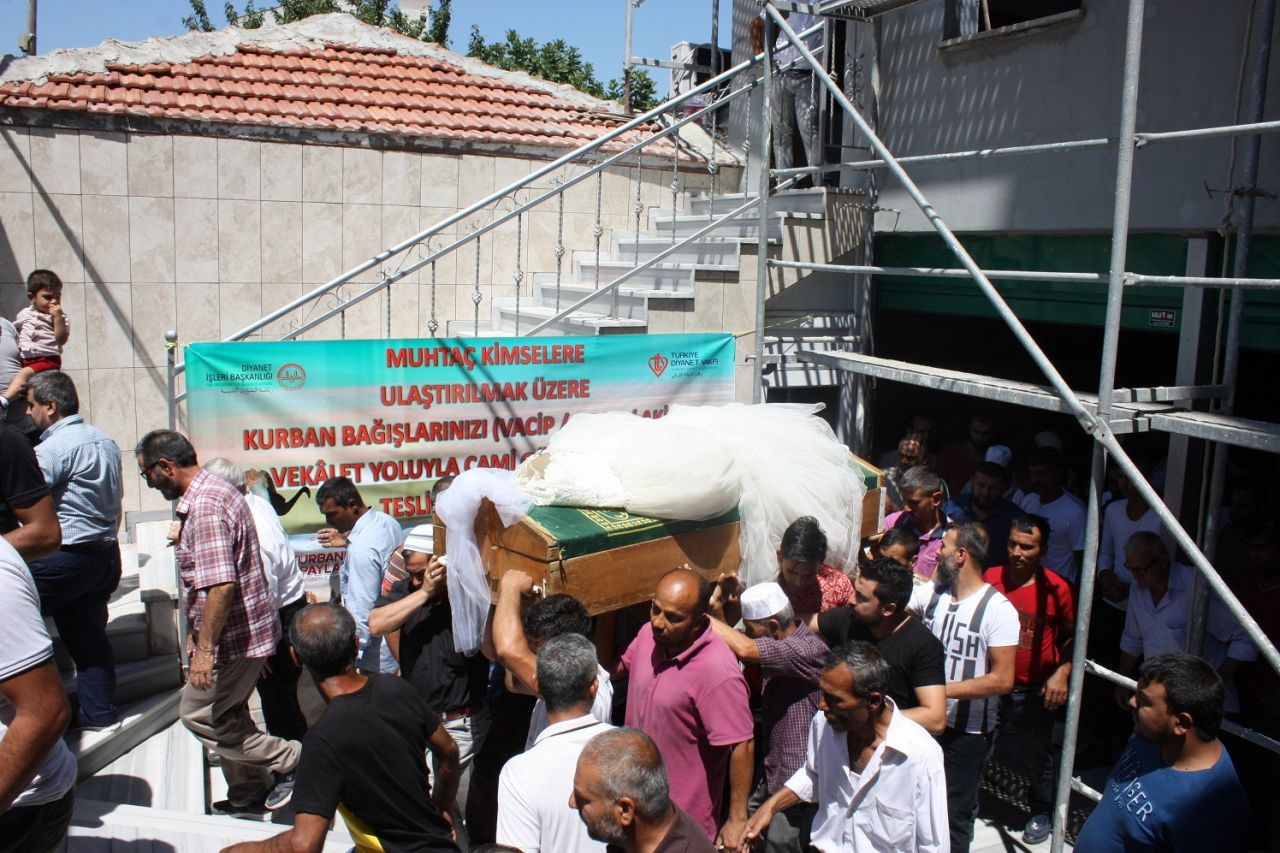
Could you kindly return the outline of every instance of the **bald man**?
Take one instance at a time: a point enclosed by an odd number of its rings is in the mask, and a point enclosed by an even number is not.
[[[712,586],[699,573],[686,569],[674,569],[661,579],[652,598],[649,629],[642,628],[619,662],[619,674],[629,677],[626,725],[646,732],[655,742],[669,771],[671,799],[701,826],[711,840],[719,838],[727,848],[737,849],[746,821],[754,758],[753,723],[748,703],[748,689],[733,651],[711,630],[708,612]],[[730,783],[728,817],[720,827],[720,818],[726,774]]]

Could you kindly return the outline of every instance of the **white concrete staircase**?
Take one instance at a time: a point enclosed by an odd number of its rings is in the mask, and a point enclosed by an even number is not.
[[[163,543],[168,522],[153,522],[135,527],[136,541],[121,544],[123,570],[120,584],[109,602],[107,636],[114,652],[117,682],[115,700],[121,716],[121,727],[108,731],[70,731],[63,737],[77,758],[80,779],[85,780],[177,719],[181,678],[176,621],[177,593],[171,550]],[[55,654],[69,698],[75,705],[76,690],[74,665],[63,647],[51,619],[47,624],[55,642]]]
[[[723,224],[628,280],[613,294],[604,295],[539,331],[544,335],[636,334],[681,331],[741,331],[728,325],[741,310],[707,310],[697,303],[705,297],[719,305],[731,297],[745,303],[743,286],[754,295],[758,252],[761,245],[759,216],[754,210]],[[513,298],[494,298],[490,321],[476,329],[472,320],[453,320],[448,333],[459,336],[507,336],[526,333],[643,262],[657,256],[678,241],[706,227],[712,220],[741,206],[748,197],[740,195],[686,196],[683,210],[650,208],[646,231],[614,230],[607,238],[598,260],[594,251],[572,251],[558,287],[555,273],[534,272],[529,293],[518,301]],[[839,228],[864,201],[860,194],[818,188],[783,192],[771,197],[765,245],[772,258],[826,262],[850,251],[861,237],[860,230]],[[848,328],[828,319],[816,323],[834,346],[848,344]],[[778,292],[806,278],[794,271],[777,271]],[[815,325],[811,312],[796,319],[796,324],[807,329]],[[725,296],[726,283],[736,286],[737,297]]]

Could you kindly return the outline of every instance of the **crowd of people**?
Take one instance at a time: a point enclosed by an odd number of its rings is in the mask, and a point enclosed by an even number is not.
[[[1077,842],[1084,851],[1246,849],[1255,842],[1248,802],[1263,820],[1274,785],[1245,788],[1219,733],[1225,715],[1275,734],[1280,683],[1222,602],[1211,603],[1201,655],[1186,654],[1192,571],[1177,561],[1152,510],[1123,478],[1103,511],[1098,571],[1099,658],[1138,686],[1069,693],[1086,508],[1072,491],[1060,436],[1042,431],[1016,459],[990,415],[976,414],[962,440],[933,453],[931,419],[917,416],[884,465],[891,512],[848,572],[827,564],[827,536],[813,517],[797,517],[779,538],[775,579],[749,587],[691,566],[671,567],[643,606],[594,617],[571,595],[543,595],[515,568],[499,577],[480,651],[462,654],[454,643],[447,558],[430,523],[404,531],[345,478],[329,479],[315,493],[324,545],[346,549],[328,603],[308,603],[297,561],[264,483],[225,458],[201,461],[188,438],[170,430],[149,431],[133,450],[144,485],[177,503],[173,538],[190,667],[180,700],[180,720],[218,759],[228,790],[213,812],[256,821],[289,805],[294,824],[281,835],[228,848],[235,851],[319,850],[340,815],[360,849],[548,851],[968,851],[985,767],[992,761],[1019,769],[1029,780],[1028,844],[1049,836],[1060,753],[1054,730],[1067,703],[1083,701],[1088,739],[1114,766]],[[21,404],[30,426],[0,425],[0,527],[0,851],[56,849],[72,817],[76,769],[60,735],[69,726],[97,729],[119,726],[106,605],[120,578],[121,452],[106,435],[83,421],[73,380],[59,370],[40,369],[23,378]],[[1220,542],[1240,562],[1224,573],[1259,605],[1263,629],[1275,631],[1280,548],[1259,507],[1266,493],[1236,489]],[[77,666],[76,708],[68,706],[43,617],[51,618]],[[1245,779],[1275,776],[1276,761],[1241,757]],[[319,690],[324,710],[305,714],[298,691],[304,681]],[[260,699],[265,732],[249,710],[255,691]],[[432,489],[433,504],[451,484],[444,478]]]

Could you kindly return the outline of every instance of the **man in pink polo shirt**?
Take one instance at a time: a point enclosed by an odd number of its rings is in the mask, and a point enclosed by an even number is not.
[[[942,478],[926,467],[918,466],[908,470],[902,477],[899,484],[904,502],[904,510],[886,516],[882,533],[900,527],[918,537],[920,545],[914,570],[916,574],[926,579],[931,578],[935,570],[943,538],[951,522],[943,509],[944,485]]]
[[[754,760],[753,723],[748,704],[748,687],[732,650],[710,630],[708,612],[712,587],[698,572],[676,568],[661,578],[651,602],[650,629],[642,629],[621,658],[619,670],[629,676],[626,725],[640,729],[654,739],[669,770],[671,799],[700,824],[711,839],[719,839],[727,849],[738,849],[746,820]],[[729,815],[717,836],[726,773],[730,783]]]

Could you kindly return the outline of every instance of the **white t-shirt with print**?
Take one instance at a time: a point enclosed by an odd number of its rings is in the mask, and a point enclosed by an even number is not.
[[[1018,612],[1004,596],[988,584],[961,600],[955,600],[950,591],[935,595],[935,584],[931,581],[914,588],[909,608],[944,646],[946,682],[950,683],[968,680],[986,675],[990,668],[989,649],[1018,645],[1020,628]],[[984,699],[968,700],[947,699],[947,727],[970,733],[983,734],[994,730],[999,701],[997,696]]]

